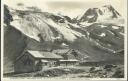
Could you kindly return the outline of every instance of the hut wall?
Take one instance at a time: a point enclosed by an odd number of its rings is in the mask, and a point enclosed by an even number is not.
[[[19,59],[15,64],[14,67],[15,73],[22,73],[31,72],[35,71],[35,67],[36,69],[35,64],[35,60],[31,55],[26,53],[26,54]]]

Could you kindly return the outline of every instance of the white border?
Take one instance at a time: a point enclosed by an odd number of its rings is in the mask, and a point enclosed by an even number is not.
[[[3,16],[4,18],[3,14],[4,16],[3,10],[4,12],[3,7],[3,0],[1,0],[1,81],[3,77],[3,43],[4,35],[3,37],[4,33],[3,25],[4,21],[3,23],[4,19]]]
[[[4,34],[3,25],[4,25],[3,20],[4,19],[3,16],[4,15],[3,10],[3,6],[4,2],[3,1],[5,0],[1,0],[1,81],[36,81],[34,80],[39,81],[44,81],[42,80],[47,81],[66,81],[64,80],[71,81],[88,81],[93,80],[98,81],[96,80],[100,81],[98,80],[103,81],[111,81],[109,80],[118,81],[123,81],[121,80],[126,81],[127,81],[127,22],[128,24],[127,19],[127,15],[126,11],[127,13],[127,9],[126,7],[124,11],[125,15],[125,36],[124,34],[125,38],[124,42],[125,52],[124,58],[125,60],[124,59],[125,68],[124,66],[125,77],[123,78],[88,78],[74,79],[64,78],[66,79],[52,79],[54,78],[50,79],[51,78],[47,79],[38,79],[40,78],[32,79],[33,78],[26,79],[12,78],[3,78],[3,47],[4,47],[3,43],[4,39],[4,35],[2,34]],[[127,7],[128,7],[127,4],[127,0],[125,0],[124,6]],[[59,0],[42,0],[45,1],[61,1]],[[86,1],[84,0],[74,0],[79,2],[80,1]],[[62,0],[65,1],[75,1],[73,0]]]
[[[125,4],[124,6],[127,7],[127,8],[124,9],[125,17],[125,34],[124,38],[125,36],[124,45],[125,50],[124,61],[124,65],[125,63],[124,69],[125,77],[127,81],[127,75],[128,77],[127,72],[128,71],[127,67],[128,69],[127,60],[128,62],[127,58],[128,56],[127,55],[128,51],[127,48],[128,50],[127,46],[128,44],[126,43],[128,42],[127,39],[128,32],[127,34],[128,30],[127,31],[128,27],[127,29],[128,25],[128,19],[127,21],[128,17],[128,10],[127,12],[128,9],[128,2],[127,4],[128,1],[126,0],[125,1],[124,5]],[[126,12],[125,13],[125,11],[126,11]]]

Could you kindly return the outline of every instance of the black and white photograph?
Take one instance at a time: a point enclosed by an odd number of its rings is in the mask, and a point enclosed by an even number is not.
[[[113,79],[120,80],[126,80],[127,74],[127,4],[127,0],[68,0],[3,0],[3,21],[1,29],[2,36],[1,57],[1,75],[4,81],[4,78],[9,79],[21,79],[42,79],[42,81],[45,81],[45,79],[51,79],[64,80],[69,79],[77,80],[82,81],[80,80],[102,79],[109,80]]]

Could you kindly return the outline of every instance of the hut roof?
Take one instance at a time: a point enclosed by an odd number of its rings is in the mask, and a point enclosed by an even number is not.
[[[69,59],[67,60],[59,60],[62,62],[76,62],[80,60],[75,59]]]
[[[46,57],[42,55],[38,52],[40,51],[32,51],[28,50],[29,53],[36,58],[43,58]]]
[[[62,56],[54,54],[54,53],[49,52],[39,51],[27,50],[30,54],[36,58],[64,58]]]

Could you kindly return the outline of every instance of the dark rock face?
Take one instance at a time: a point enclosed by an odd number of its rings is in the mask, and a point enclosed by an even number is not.
[[[10,24],[11,21],[13,21],[13,19],[11,15],[10,16],[10,11],[8,10],[8,6],[6,5],[4,5],[4,23],[9,24]]]

